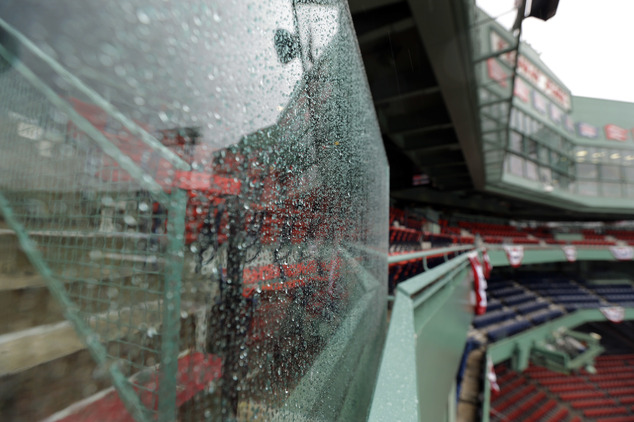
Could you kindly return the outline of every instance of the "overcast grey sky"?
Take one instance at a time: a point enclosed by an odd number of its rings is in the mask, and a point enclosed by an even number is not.
[[[631,46],[634,41],[634,26],[631,21],[634,16],[634,0],[560,0],[557,14],[547,22],[532,18],[524,20],[522,37],[539,53],[544,61],[575,95],[624,101],[634,102],[634,55],[631,50]],[[499,16],[513,8],[514,0],[477,0],[477,4],[492,16]],[[514,13],[508,13],[501,18],[506,25],[511,25],[515,17]]]

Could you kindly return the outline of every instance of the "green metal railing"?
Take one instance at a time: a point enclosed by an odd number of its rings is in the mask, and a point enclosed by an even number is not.
[[[455,246],[443,248],[435,248],[431,250],[426,250],[418,252],[408,253],[394,255],[388,256],[388,264],[408,261],[414,259],[422,259],[423,261],[425,270],[427,270],[427,260],[430,258],[444,257],[446,261],[449,255],[462,252],[473,249],[473,246],[469,245],[462,246]]]
[[[396,296],[369,419],[373,421],[396,420],[432,420],[437,421],[452,420],[455,410],[455,372],[462,355],[471,318],[472,306],[469,301],[472,279],[468,254],[463,254],[399,284],[396,289]],[[420,258],[441,252],[474,250],[472,247],[455,247],[415,254]]]
[[[0,195],[0,210],[5,222],[15,233],[25,254],[47,282],[51,293],[63,307],[63,312],[97,362],[100,371],[107,373],[129,412],[138,420],[175,420],[177,369],[179,346],[181,281],[183,265],[183,243],[186,196],[184,191],[173,188],[175,171],[189,169],[188,165],[143,129],[88,87],[1,18],[0,28],[15,39],[32,60],[29,66],[0,44],[0,58],[11,64],[0,76]],[[93,117],[76,108],[69,98],[81,99],[113,129],[97,126]],[[64,94],[42,79],[42,74],[53,75],[64,84]],[[151,152],[152,159],[143,158],[143,152]]]

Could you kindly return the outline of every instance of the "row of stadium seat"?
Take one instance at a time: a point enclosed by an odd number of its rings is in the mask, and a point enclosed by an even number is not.
[[[536,384],[528,381],[526,377],[513,371],[507,370],[504,365],[496,365],[496,372],[498,376],[497,381],[501,391],[493,393],[491,401],[490,420],[494,422],[503,421],[512,421],[521,420],[525,422],[561,422],[568,418],[573,421],[580,422],[580,419],[570,418],[570,411],[566,406],[559,403],[553,398],[549,396],[547,390],[542,389]]]
[[[557,231],[547,227],[530,227],[521,228],[509,224],[465,221],[451,222],[445,218],[440,218],[435,223],[440,229],[440,233],[435,233],[450,239],[450,243],[472,243],[474,235],[480,235],[486,243],[500,244],[508,241],[517,244],[539,244],[542,240],[549,244],[569,244],[581,246],[609,246],[616,245],[619,241],[634,245],[634,231],[625,229],[607,229],[603,230],[566,228],[566,235],[577,234],[582,238],[574,240],[555,240]],[[390,207],[390,227],[397,223],[401,227],[424,231],[425,224],[431,222],[415,214],[402,209]],[[465,231],[470,236],[464,236]]]

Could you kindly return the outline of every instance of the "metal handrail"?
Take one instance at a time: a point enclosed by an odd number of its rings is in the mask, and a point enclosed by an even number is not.
[[[452,320],[448,315],[455,315],[466,304],[469,287],[469,252],[463,254],[421,274],[415,276],[398,285],[395,292],[395,300],[384,350],[382,358],[368,421],[379,421],[393,419],[422,420],[421,400],[424,394],[421,390],[421,377],[427,376],[430,381],[433,376],[427,372],[423,373],[417,360],[420,353],[425,353],[419,340],[441,328],[467,333],[468,325],[467,316],[461,321]],[[440,251],[479,251],[471,245],[420,252],[412,255],[422,258],[436,254]],[[439,413],[441,407],[448,404],[434,401],[432,408],[426,407],[426,412]],[[458,357],[449,355],[440,365],[452,366]],[[452,396],[450,388],[447,392],[448,397],[455,397],[455,389]]]
[[[388,264],[397,263],[407,261],[414,259],[427,258],[432,257],[445,256],[450,253],[455,252],[460,252],[472,249],[475,247],[472,245],[464,245],[462,246],[455,246],[443,248],[425,250],[423,251],[404,254],[392,255],[388,256]]]

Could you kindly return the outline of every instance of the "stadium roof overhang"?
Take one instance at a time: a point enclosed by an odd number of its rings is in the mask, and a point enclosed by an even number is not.
[[[465,191],[481,190],[484,186],[484,171],[478,136],[477,106],[476,99],[464,93],[475,93],[467,36],[468,22],[461,2],[413,2],[386,0],[366,1],[350,0],[350,6],[387,151],[391,163],[392,197],[426,203],[432,198],[442,203],[468,206],[468,202],[461,199]]]
[[[585,198],[580,202],[579,197],[555,195],[538,187],[528,186],[522,181],[499,180],[495,183],[487,182],[487,171],[481,138],[475,70],[472,57],[470,33],[473,17],[469,17],[468,2],[460,0],[425,2],[394,0],[349,0],[350,7],[390,165],[391,197],[403,203],[494,215],[507,218],[557,220],[615,220],[632,218],[632,210],[617,203],[611,205],[602,198]]]

